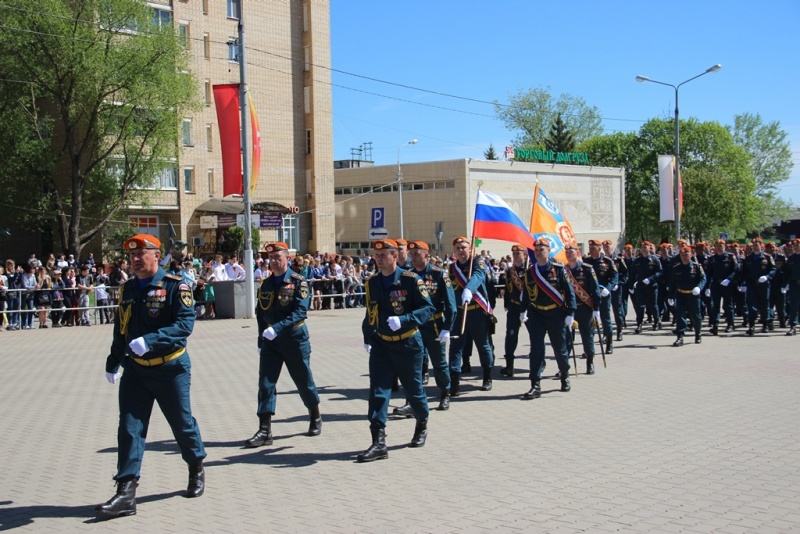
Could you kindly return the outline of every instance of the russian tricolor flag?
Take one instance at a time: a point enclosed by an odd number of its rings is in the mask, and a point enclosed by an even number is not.
[[[498,196],[492,193],[479,189],[477,193],[476,207],[473,230],[473,238],[494,239],[513,242],[521,244],[532,250],[534,246],[534,238],[521,220],[507,204]]]

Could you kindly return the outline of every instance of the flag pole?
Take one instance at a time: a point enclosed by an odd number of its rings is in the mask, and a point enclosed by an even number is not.
[[[471,250],[469,264],[469,273],[467,277],[467,284],[472,276],[473,271],[475,248],[474,243],[475,239],[474,235],[475,231],[475,215],[473,218],[473,227],[470,239],[471,239],[470,246]],[[466,319],[469,303],[464,303],[463,306],[462,322],[461,324],[460,335],[463,335],[466,324]],[[480,192],[482,182],[479,182],[478,189]],[[476,210],[477,208],[477,195],[476,197]],[[464,289],[466,290],[466,284]]]

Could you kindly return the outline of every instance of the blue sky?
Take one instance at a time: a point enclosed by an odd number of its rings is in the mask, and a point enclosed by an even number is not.
[[[724,68],[680,87],[680,117],[731,124],[736,113],[759,113],[766,122],[779,121],[791,140],[795,167],[781,191],[783,197],[800,206],[800,0],[727,1],[611,1],[567,0],[551,2],[532,0],[330,0],[332,68],[333,94],[334,159],[350,159],[351,149],[372,141],[372,159],[379,165],[396,164],[399,146],[416,137],[418,144],[401,148],[400,162],[430,161],[463,158],[481,158],[491,142],[499,153],[515,135],[496,119],[492,105],[467,100],[507,102],[509,96],[530,88],[547,86],[553,95],[572,94],[599,108],[606,133],[636,130],[651,117],[673,117],[675,93],[671,87],[635,82],[636,74],[676,85],[718,63]],[[393,85],[398,84],[461,97],[453,98]]]

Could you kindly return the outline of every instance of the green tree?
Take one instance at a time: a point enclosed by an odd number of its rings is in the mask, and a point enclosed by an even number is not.
[[[0,115],[9,120],[0,132],[0,145],[11,164],[0,172],[0,181],[18,197],[25,191],[31,198],[16,205],[7,215],[18,220],[38,216],[44,225],[48,216],[55,217],[60,244],[75,256],[122,209],[131,202],[143,203],[145,189],[159,187],[159,174],[174,172],[180,123],[187,110],[198,102],[194,79],[186,72],[187,56],[172,24],[153,25],[153,10],[140,0],[41,0],[33,4],[25,0],[6,0],[0,8],[4,20],[0,33],[0,79]]]
[[[493,146],[493,144],[490,144],[489,148],[484,152],[484,157],[488,160],[498,160],[498,157]]]
[[[509,103],[504,105],[494,101],[495,113],[508,129],[518,133],[513,142],[516,147],[543,148],[551,126],[555,122],[558,115],[562,116],[566,128],[571,132],[577,144],[602,134],[602,119],[598,108],[587,104],[584,99],[568,94],[562,94],[555,100],[550,93],[550,87],[530,89],[509,97]]]
[[[544,140],[545,148],[554,152],[573,152],[576,145],[573,135],[567,128],[559,112],[550,128],[549,136]]]

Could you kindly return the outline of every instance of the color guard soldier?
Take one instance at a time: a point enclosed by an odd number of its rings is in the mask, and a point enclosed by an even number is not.
[[[524,281],[526,310],[520,319],[526,325],[530,338],[530,371],[531,389],[521,397],[525,400],[535,399],[541,396],[540,382],[545,363],[545,345],[544,338],[546,333],[554,350],[559,369],[561,382],[561,391],[568,392],[571,388],[569,378],[570,367],[567,350],[566,335],[567,329],[572,329],[576,308],[575,295],[567,279],[565,265],[550,258],[550,242],[545,238],[539,238],[534,243],[534,255],[537,262],[526,270]]]
[[[384,239],[373,242],[378,272],[367,280],[365,285],[366,299],[366,313],[362,326],[364,346],[369,355],[370,394],[369,399],[369,417],[372,442],[369,448],[356,458],[359,463],[389,458],[385,440],[385,429],[394,376],[398,376],[416,418],[416,427],[409,447],[423,447],[426,441],[429,409],[422,383],[422,364],[425,357],[425,349],[419,329],[432,318],[436,310],[428,295],[427,288],[420,277],[397,266],[398,246],[394,240]]]
[[[451,396],[459,396],[460,381],[463,350],[469,337],[475,342],[483,370],[483,382],[480,390],[487,391],[492,390],[492,370],[494,363],[494,356],[489,340],[488,321],[492,311],[487,286],[485,260],[481,257],[473,258],[470,265],[471,249],[469,240],[465,237],[456,237],[453,242],[456,261],[448,266],[448,277],[453,284],[458,311],[455,322],[459,337],[451,340],[449,351],[449,360],[451,376]],[[464,332],[460,330],[465,323]],[[463,317],[466,312],[466,324]],[[467,331],[470,336],[464,336]]]
[[[775,262],[772,257],[762,252],[762,241],[759,237],[751,240],[752,254],[746,257],[743,262],[741,272],[743,283],[742,287],[746,295],[748,325],[747,336],[753,336],[757,318],[761,316],[762,334],[772,329],[769,326],[769,308],[770,282],[776,272]]]
[[[635,335],[641,333],[645,310],[652,316],[653,324],[653,330],[658,330],[661,326],[659,313],[657,308],[658,292],[656,281],[662,276],[662,266],[660,260],[650,252],[652,243],[644,240],[640,246],[641,255],[633,260],[629,273],[631,278],[629,280],[631,287],[630,291],[634,298],[637,325],[634,331]]]
[[[784,275],[785,284],[781,290],[786,290],[787,300],[787,318],[789,329],[786,335],[791,336],[796,335],[797,331],[798,320],[800,320],[800,239],[795,239],[792,241],[793,249],[793,253],[787,257]]]
[[[118,310],[115,318],[112,345],[105,367],[107,380],[113,384],[120,382],[119,399],[118,458],[116,480],[117,492],[109,501],[94,508],[97,513],[106,517],[136,515],[136,492],[153,403],[157,402],[172,430],[183,459],[189,465],[189,480],[186,497],[198,497],[204,493],[205,479],[203,464],[206,453],[197,423],[192,415],[190,399],[191,363],[187,349],[187,339],[192,332],[195,320],[194,305],[191,288],[178,276],[168,274],[158,265],[161,258],[160,240],[147,234],[139,234],[124,241],[123,248],[129,253],[130,263],[135,276],[120,287]]]
[[[289,269],[288,246],[284,241],[265,244],[265,250],[268,254],[270,275],[263,280],[258,291],[258,301],[255,309],[258,328],[258,345],[260,357],[259,374],[258,409],[259,427],[256,433],[244,443],[246,448],[254,448],[273,444],[271,420],[276,411],[276,384],[285,365],[310,416],[310,423],[307,436],[318,436],[321,432],[322,420],[319,407],[320,402],[310,365],[311,346],[308,331],[305,322],[310,301],[309,285],[303,276]]]
[[[578,325],[584,351],[587,361],[586,375],[591,375],[595,373],[594,360],[595,351],[594,344],[595,322],[599,323],[601,313],[598,309],[602,301],[601,292],[601,287],[592,266],[582,261],[579,249],[576,242],[567,242],[565,246],[565,251],[568,262],[568,267],[565,271],[567,280],[575,294],[577,307],[574,318]],[[571,335],[567,332],[567,346],[570,347],[574,342]]]
[[[502,376],[513,377],[514,371],[515,352],[518,342],[519,333],[521,326],[520,318],[525,309],[522,299],[524,288],[524,276],[527,264],[528,252],[526,247],[521,244],[514,244],[512,248],[512,264],[506,269],[504,300],[504,306],[507,313],[505,338],[504,342],[506,366],[500,372]]]
[[[715,242],[714,249],[715,253],[707,258],[708,269],[705,269],[708,277],[707,290],[710,289],[710,313],[709,318],[712,326],[710,331],[711,335],[718,335],[718,331],[720,316],[720,301],[726,322],[726,333],[733,331],[735,327],[734,320],[734,304],[733,300],[734,288],[734,282],[738,275],[739,264],[736,256],[725,250],[726,240],[719,239]]]
[[[456,312],[455,294],[446,272],[439,267],[429,263],[429,245],[423,241],[410,241],[408,247],[414,272],[424,281],[429,296],[436,309],[435,315],[420,327],[423,343],[433,364],[435,381],[440,391],[440,402],[437,409],[441,411],[449,410],[450,401],[449,394],[451,384],[446,350]],[[394,410],[392,414],[408,417],[414,417],[414,411],[412,405],[407,401],[405,406]]]
[[[688,315],[695,333],[695,343],[702,343],[701,333],[702,321],[700,313],[700,296],[706,280],[702,266],[692,259],[692,248],[684,245],[679,252],[680,262],[672,268],[671,290],[670,299],[675,307],[676,330],[677,338],[672,346],[678,347],[683,345]]]
[[[618,289],[619,277],[616,264],[610,255],[602,255],[602,241],[591,239],[587,242],[589,246],[589,256],[583,259],[584,263],[592,266],[600,286],[600,293],[601,297],[594,311],[599,311],[606,345],[605,353],[613,354],[613,342],[614,326],[611,321],[613,293],[614,288]]]

